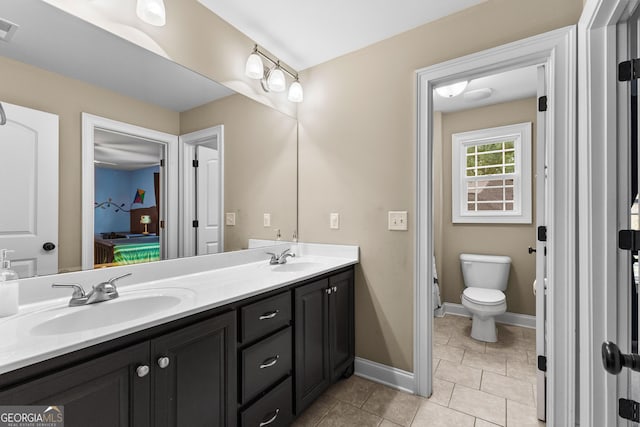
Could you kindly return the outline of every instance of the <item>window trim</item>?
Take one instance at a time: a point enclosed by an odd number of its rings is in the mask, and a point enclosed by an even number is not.
[[[452,223],[491,223],[532,224],[532,121],[510,125],[452,134]],[[514,137],[515,161],[515,170],[521,173],[514,176],[514,211],[469,211],[465,210],[467,194],[464,190],[466,181],[466,150],[468,146],[487,144],[497,140],[503,140]],[[519,200],[516,198],[519,193]]]

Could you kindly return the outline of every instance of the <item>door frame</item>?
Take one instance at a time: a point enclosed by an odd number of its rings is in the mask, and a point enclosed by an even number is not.
[[[628,295],[629,277],[628,266],[618,265],[617,231],[628,223],[627,214],[622,215],[621,203],[628,202],[628,187],[617,182],[621,173],[628,174],[628,165],[622,148],[629,145],[629,85],[617,83],[617,64],[620,58],[628,59],[629,50],[627,21],[639,0],[587,0],[578,25],[578,92],[584,97],[579,106],[578,150],[579,194],[579,233],[580,327],[580,424],[584,426],[618,425],[627,423],[617,417],[617,396],[627,396],[629,376],[626,368],[617,376],[610,375],[604,370],[600,356],[600,346],[604,340],[615,341],[624,353],[630,352],[630,329],[625,321],[631,315]]]
[[[165,195],[164,211],[165,231],[160,233],[161,247],[165,248],[166,259],[176,258],[178,254],[178,136],[115,120],[82,112],[82,118],[82,270],[89,270],[94,268],[94,214],[95,188],[94,165],[94,144],[95,130],[99,129],[126,134],[165,144],[166,148],[164,167],[164,180]]]
[[[549,155],[548,175],[549,185],[547,219],[549,256],[548,261],[548,323],[553,326],[548,328],[549,358],[547,364],[548,383],[547,406],[547,419],[554,425],[575,425],[576,385],[576,315],[576,227],[575,222],[577,189],[576,154],[576,28],[571,26],[417,70],[417,96],[416,195],[417,199],[414,286],[414,390],[418,395],[429,396],[432,392],[432,339],[433,323],[431,283],[433,283],[432,259],[433,251],[432,148],[433,108],[432,93],[435,85],[502,70],[537,64],[545,64],[549,77],[547,95],[550,101],[547,120],[547,136]]]
[[[224,235],[225,227],[224,202],[224,125],[218,125],[179,136],[180,170],[179,174],[181,178],[180,183],[179,203],[180,209],[180,228],[182,236],[179,243],[179,256],[195,256],[196,236],[191,222],[196,215],[195,208],[195,192],[196,186],[194,174],[188,172],[193,170],[192,162],[195,160],[196,146],[201,145],[206,145],[206,142],[212,139],[216,140],[220,163],[220,217],[220,237],[219,244],[220,252],[224,252]]]

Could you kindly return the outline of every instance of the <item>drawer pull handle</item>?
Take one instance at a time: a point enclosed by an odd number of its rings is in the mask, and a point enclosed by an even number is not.
[[[278,408],[277,408],[274,413],[273,417],[266,421],[261,422],[259,425],[259,427],[263,427],[268,425],[274,422],[278,416],[279,414],[280,409]]]
[[[260,320],[264,320],[273,319],[279,313],[279,309],[274,311],[267,314],[266,313],[260,316],[259,319]]]
[[[273,366],[278,362],[279,356],[280,355],[276,355],[276,356],[265,360],[259,367],[261,369],[263,369],[268,368]],[[268,359],[268,363],[267,361]]]
[[[150,371],[149,366],[145,365],[142,365],[137,367],[136,372],[137,376],[141,378],[145,377],[149,372]]]
[[[170,359],[167,357],[160,357],[157,362],[160,368],[163,369],[167,368],[168,367],[170,363]]]

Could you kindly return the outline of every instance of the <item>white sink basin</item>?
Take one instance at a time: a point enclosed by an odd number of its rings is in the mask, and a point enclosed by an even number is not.
[[[321,266],[321,264],[314,262],[301,261],[299,262],[294,262],[283,264],[278,265],[273,267],[271,271],[278,272],[300,272],[308,270],[312,270]]]
[[[138,291],[122,294],[117,299],[84,306],[59,308],[42,311],[32,314],[42,319],[33,326],[30,331],[32,335],[41,336],[74,333],[105,327],[130,321],[169,310],[181,304],[192,303],[194,296],[194,292],[188,289],[174,288],[167,288],[147,291]]]

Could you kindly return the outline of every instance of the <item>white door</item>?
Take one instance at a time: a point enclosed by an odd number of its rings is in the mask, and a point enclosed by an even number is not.
[[[197,255],[210,254],[222,252],[220,235],[221,231],[221,226],[220,222],[221,218],[221,172],[219,151],[204,145],[198,145],[196,148],[196,155],[198,163],[196,170],[196,181],[197,195],[196,200],[198,224],[197,231]]]
[[[540,420],[546,420],[546,359],[547,355],[546,346],[546,287],[547,282],[546,259],[546,242],[542,235],[537,235],[536,240],[536,352],[538,357],[537,376],[537,415]],[[546,189],[547,181],[546,176],[547,172],[546,143],[546,111],[542,111],[538,108],[537,116],[536,137],[536,228],[540,234],[546,234],[546,207],[545,198],[547,193]],[[538,85],[537,92],[539,100],[546,95],[546,79],[545,66],[538,66]]]
[[[13,260],[12,266],[21,277],[51,274],[58,272],[58,180],[58,116],[48,113],[2,102],[6,117],[6,124],[0,127],[0,247],[16,251],[9,257]]]

